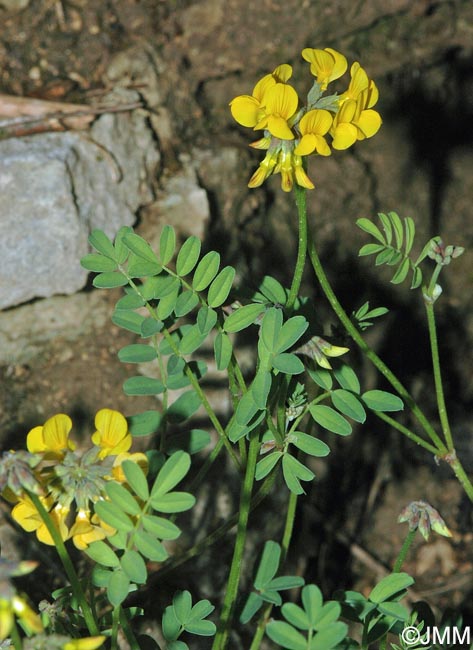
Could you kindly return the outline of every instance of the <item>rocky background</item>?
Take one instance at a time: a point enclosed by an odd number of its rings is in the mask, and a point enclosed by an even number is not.
[[[473,4],[468,0],[315,1],[183,0],[174,1],[0,0],[0,93],[87,104],[142,101],[142,109],[99,116],[88,130],[0,140],[0,365],[0,426],[4,448],[20,447],[28,430],[58,412],[67,412],[86,431],[100,407],[118,408],[128,415],[156,405],[152,398],[126,399],[120,386],[131,370],[117,361],[116,352],[134,338],[109,324],[112,307],[119,294],[94,290],[79,264],[90,230],[99,226],[112,235],[121,225],[134,223],[141,235],[155,242],[164,223],[173,224],[182,235],[195,234],[237,268],[240,282],[256,284],[267,272],[287,283],[291,275],[296,243],[296,219],[292,196],[281,193],[277,177],[255,191],[245,186],[260,156],[247,146],[252,134],[233,123],[227,104],[236,95],[250,92],[256,80],[284,61],[294,66],[294,84],[301,90],[308,84],[307,65],[299,56],[304,47],[335,47],[352,60],[359,60],[380,87],[379,109],[385,123],[377,136],[348,151],[311,161],[310,174],[317,187],[310,195],[309,210],[323,260],[348,312],[365,302],[390,308],[390,315],[369,336],[375,346],[435,419],[425,322],[419,293],[389,284],[390,275],[356,253],[367,237],[354,226],[357,218],[391,210],[416,220],[419,248],[433,234],[468,249],[442,277],[444,294],[439,303],[439,337],[453,424],[464,463],[472,469],[473,331],[473,219],[470,206],[473,192]],[[370,588],[375,577],[393,562],[405,532],[396,522],[399,510],[412,499],[425,498],[441,511],[454,533],[453,540],[418,544],[407,566],[417,577],[417,593],[439,606],[458,605],[471,617],[472,540],[470,512],[449,472],[373,420],[347,440],[332,443],[336,451],[318,470],[320,481],[300,504],[293,567],[321,585],[328,594],[338,586]],[[194,568],[206,596],[217,597],[225,575],[224,565],[209,576],[203,560]],[[334,322],[309,271],[303,289],[315,298],[328,335]],[[16,534],[8,525],[1,528],[2,544],[18,544]],[[373,371],[363,366],[366,387],[382,386]],[[271,513],[260,513],[270,534],[277,534]],[[215,388],[212,397],[225,411],[227,399]],[[232,496],[222,487],[222,509]],[[256,554],[261,542],[256,532],[253,541]]]

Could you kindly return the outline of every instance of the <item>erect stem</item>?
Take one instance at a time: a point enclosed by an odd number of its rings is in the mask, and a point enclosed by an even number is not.
[[[259,430],[252,432],[245,475],[242,487],[237,532],[233,556],[220,619],[219,627],[212,646],[212,650],[224,650],[227,644],[230,627],[240,579],[241,568],[251,502],[251,495],[253,487],[259,447]]]
[[[308,233],[308,252],[314,271],[322,289],[333,310],[348,333],[366,356],[386,379],[406,403],[437,449],[438,456],[447,453],[447,448],[415,401],[407,390],[394,374],[365,341],[340,304],[334,293],[320,261],[313,239]],[[419,445],[424,443],[419,440]]]
[[[414,530],[409,530],[408,534],[405,539],[402,547],[399,553],[393,568],[393,573],[397,573],[401,571],[401,568],[404,562],[410,547],[414,539],[416,532],[417,528],[412,529]]]
[[[121,606],[119,605],[113,608],[112,617],[112,623],[111,646],[111,650],[118,650],[118,635],[120,620]]]
[[[38,512],[53,540],[56,550],[63,565],[70,582],[72,591],[81,609],[89,633],[94,636],[99,634],[99,629],[94,615],[85,596],[76,572],[63,540],[53,521],[37,495],[27,490],[27,494]]]
[[[13,646],[15,650],[22,650],[23,646],[21,638],[19,632],[17,624],[15,618],[13,618],[12,626],[10,631],[9,634],[11,639],[13,643]]]
[[[295,192],[296,203],[298,214],[298,253],[289,295],[286,303],[286,307],[289,311],[293,307],[300,290],[307,252],[307,223],[306,200],[306,190],[296,184],[294,188]]]
[[[448,417],[445,401],[441,371],[438,343],[434,306],[434,302],[427,299],[424,300],[426,310],[429,336],[430,342],[433,369],[436,397],[440,421],[446,444],[449,452],[453,451],[454,445]]]
[[[286,514],[286,519],[281,546],[281,553],[280,566],[282,566],[286,558],[292,536],[298,495],[291,492],[289,498]],[[264,608],[262,614],[259,619],[258,625],[253,638],[250,648],[250,650],[258,650],[266,628],[266,626],[270,617],[273,605],[268,603]]]

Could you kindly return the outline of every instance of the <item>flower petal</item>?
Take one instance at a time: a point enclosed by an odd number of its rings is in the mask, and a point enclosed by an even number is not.
[[[268,118],[267,128],[274,137],[285,140],[290,140],[294,139],[294,135],[288,125],[286,120],[282,117],[274,115],[270,115]]]
[[[41,453],[47,450],[44,440],[43,433],[43,426],[37,426],[31,430],[27,435],[27,448],[29,452],[34,453]]]
[[[329,111],[321,109],[315,109],[306,113],[302,118],[299,125],[302,135],[309,133],[323,135],[327,133],[332,125],[333,119]]]
[[[272,74],[273,78],[278,82],[285,83],[291,78],[292,74],[292,66],[288,64],[281,64],[275,68]]]
[[[68,435],[72,428],[72,422],[69,416],[62,414],[57,414],[45,422],[43,429],[43,437],[45,446],[48,451],[57,452],[61,452],[67,449],[74,449],[75,445],[70,441],[68,439]]]
[[[381,118],[378,112],[370,109],[362,111],[359,119],[355,124],[362,133],[364,138],[369,138],[373,136],[377,133],[381,126],[382,122]],[[359,138],[359,134],[358,133],[358,140],[363,138]]]
[[[342,123],[337,126],[334,133],[333,138],[332,146],[334,149],[341,150],[346,149],[353,145],[356,142],[358,133],[356,127],[352,124],[346,123]]]
[[[268,115],[277,115],[287,120],[291,118],[296,112],[298,105],[298,96],[293,87],[286,84],[278,83],[269,89],[265,95],[265,110]]]
[[[295,155],[303,156],[310,155],[314,151],[316,146],[315,141],[315,134],[309,133],[304,135],[299,143],[294,150]]]
[[[257,124],[261,110],[259,101],[253,97],[247,95],[243,95],[235,98],[230,102],[231,112],[234,119],[243,126],[248,127],[253,127]]]

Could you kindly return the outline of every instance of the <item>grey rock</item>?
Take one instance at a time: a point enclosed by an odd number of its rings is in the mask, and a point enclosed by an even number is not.
[[[20,11],[26,8],[30,4],[30,0],[0,0],[0,8],[3,8],[9,11]]]
[[[87,335],[106,325],[110,317],[110,306],[107,302],[107,295],[99,291],[78,293],[72,296],[56,296],[43,300],[20,306],[0,313],[0,364],[5,365],[27,363],[39,353],[50,342],[58,337],[71,341]]]
[[[1,223],[3,234],[0,244],[0,308],[6,308],[39,297],[74,293],[86,285],[87,273],[80,265],[80,258],[88,252],[87,236],[95,228],[102,228],[111,238],[121,226],[134,224],[137,209],[152,200],[152,178],[159,160],[159,151],[141,110],[126,114],[106,114],[96,121],[89,135],[74,133],[46,134],[0,142],[0,195],[2,199]]]

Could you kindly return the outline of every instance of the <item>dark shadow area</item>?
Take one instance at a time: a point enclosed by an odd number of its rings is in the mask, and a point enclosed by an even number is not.
[[[453,48],[446,53],[440,68],[442,72],[442,84],[437,77],[435,88],[427,86],[422,77],[422,71],[416,70],[402,74],[393,79],[393,84],[396,88],[396,100],[386,114],[386,119],[400,119],[407,124],[408,132],[412,147],[412,168],[419,166],[427,172],[429,179],[430,198],[429,202],[430,232],[431,236],[436,236],[441,228],[440,217],[446,188],[450,179],[450,159],[453,151],[459,147],[471,147],[473,140],[473,59],[463,57],[461,48]]]

